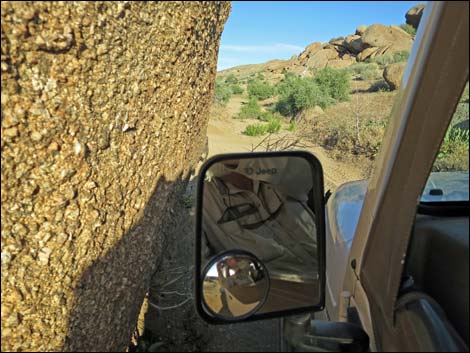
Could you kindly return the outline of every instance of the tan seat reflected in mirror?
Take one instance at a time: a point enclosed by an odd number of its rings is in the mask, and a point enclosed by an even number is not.
[[[271,285],[266,301],[256,312],[263,314],[314,306],[319,303],[321,295],[316,217],[314,210],[315,198],[323,195],[315,195],[314,178],[310,161],[301,157],[288,156],[284,157],[266,157],[235,159],[229,159],[215,163],[205,172],[202,199],[202,220],[201,263],[203,267],[216,256],[224,252],[235,250],[247,251],[255,255],[266,268],[269,273]],[[250,303],[239,302],[245,306],[248,313]]]

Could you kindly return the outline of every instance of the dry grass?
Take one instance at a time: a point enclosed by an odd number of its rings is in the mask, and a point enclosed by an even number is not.
[[[337,104],[326,109],[322,115],[312,117],[309,111],[305,112],[301,125],[298,130],[308,135],[311,141],[322,146],[327,149],[332,157],[339,160],[347,160],[358,163],[365,164],[370,168],[373,161],[380,148],[396,93],[392,92],[379,92],[375,93],[356,93],[352,95],[350,101]]]

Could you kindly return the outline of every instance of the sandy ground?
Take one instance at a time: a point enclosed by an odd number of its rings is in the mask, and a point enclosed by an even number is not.
[[[232,117],[238,113],[242,104],[248,101],[240,96],[234,96],[230,101],[225,109],[220,109],[213,111],[208,127],[209,157],[217,154],[235,152],[250,152],[264,140],[267,136],[262,136],[254,137],[243,135],[242,132],[248,124],[259,123],[257,120],[250,121],[250,120],[241,121]],[[269,139],[272,141],[284,139],[289,140],[299,139],[299,143],[288,149],[306,150],[315,155],[320,161],[323,167],[325,183],[325,190],[329,189],[333,190],[338,186],[346,182],[350,181],[363,179],[363,171],[357,166],[332,159],[327,154],[325,149],[315,144],[315,141],[309,141],[302,137],[300,132],[290,132],[286,130],[288,124],[285,123],[280,133],[272,135]],[[260,151],[265,150],[266,143],[262,144],[255,150]]]

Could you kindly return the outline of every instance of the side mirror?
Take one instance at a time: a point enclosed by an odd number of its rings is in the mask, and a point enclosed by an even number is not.
[[[196,235],[195,294],[198,313],[209,323],[221,323],[265,319],[308,312],[320,311],[324,309],[325,267],[325,226],[323,174],[320,162],[309,152],[276,152],[233,154],[215,156],[206,162],[201,169],[198,182],[198,196],[196,214]]]

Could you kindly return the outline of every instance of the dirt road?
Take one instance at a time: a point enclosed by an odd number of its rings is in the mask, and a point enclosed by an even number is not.
[[[258,146],[257,151],[262,151],[266,144],[259,145],[266,137],[262,136],[253,137],[242,134],[243,131],[248,124],[259,123],[259,120],[242,120],[234,119],[233,116],[239,111],[240,107],[246,100],[239,97],[234,97],[228,104],[224,110],[221,109],[214,113],[209,121],[208,130],[209,156],[222,153],[239,152],[250,152],[254,147]],[[354,165],[333,159],[328,156],[325,150],[313,141],[308,141],[302,137],[301,132],[291,132],[287,131],[288,124],[284,123],[280,133],[272,135],[270,138],[271,143],[277,140],[290,140],[299,139],[299,144],[288,149],[300,149],[309,151],[315,155],[320,161],[323,167],[325,183],[325,190],[329,189],[333,190],[338,186],[345,182],[363,179],[363,171]]]

